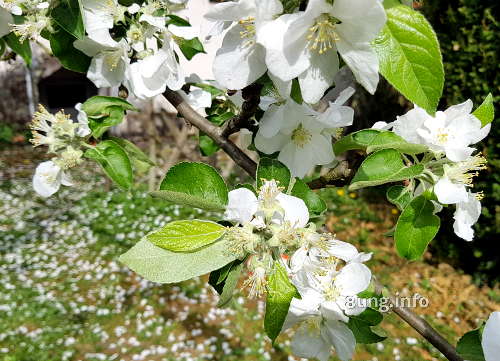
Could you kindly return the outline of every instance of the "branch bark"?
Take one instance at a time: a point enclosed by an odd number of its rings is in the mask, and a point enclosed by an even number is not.
[[[449,361],[465,361],[457,352],[455,347],[453,346],[440,334],[426,321],[421,317],[416,314],[407,307],[401,306],[404,302],[399,301],[398,297],[393,295],[388,292],[383,292],[384,289],[387,290],[381,283],[374,279],[375,288],[377,293],[382,294],[388,297],[390,301],[392,311],[413,328],[446,357]]]
[[[206,134],[221,148],[243,169],[251,176],[255,177],[257,166],[257,164],[246,154],[230,140],[223,137],[221,130],[199,114],[183,99],[181,95],[171,89],[167,89],[163,94],[166,98],[188,122]]]
[[[245,87],[242,91],[242,96],[244,100],[240,114],[230,120],[222,132],[222,137],[227,138],[232,134],[238,132],[241,128],[246,128],[250,130],[255,127],[251,122],[252,117],[254,116],[258,109],[260,102],[260,93],[262,89],[262,85],[255,83]]]
[[[167,99],[187,121],[208,135],[242,168],[251,176],[255,179],[256,171],[256,163],[251,159],[239,148],[232,142],[222,136],[220,129],[213,125],[189,106],[179,94],[174,91],[167,89],[164,95]],[[428,323],[422,318],[406,307],[401,306],[402,302],[398,302],[397,297],[389,294],[389,298],[392,305],[392,311],[413,328],[435,347],[450,361],[464,361],[462,357],[457,353],[455,348],[445,339]],[[315,180],[311,186],[315,186],[314,182],[317,182],[317,186],[321,188],[324,186],[336,184],[333,179]],[[384,288],[377,280],[374,280],[377,292],[381,293]],[[351,170],[355,169],[354,164],[346,163],[341,163],[341,166]],[[342,172],[335,168],[332,172]],[[338,182],[343,183],[342,178],[338,178]]]

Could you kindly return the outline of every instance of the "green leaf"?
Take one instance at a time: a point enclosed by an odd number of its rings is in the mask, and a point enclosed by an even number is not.
[[[437,233],[440,226],[440,218],[434,214],[434,206],[432,202],[427,199],[425,195],[420,195],[412,200],[399,217],[396,227],[394,235],[397,250],[400,256],[409,260],[416,260],[421,258],[427,246]]]
[[[493,97],[491,93],[490,92],[483,102],[472,114],[478,118],[480,120],[483,127],[491,123],[494,119],[495,111],[493,101]]]
[[[93,149],[88,149],[85,153],[86,157],[94,160],[100,164],[110,179],[123,188],[130,189],[133,183],[133,174],[130,160],[125,151],[115,142],[111,140],[108,140],[98,143]]]
[[[188,21],[178,16],[171,14],[170,13],[167,17],[166,25],[174,25],[182,27],[190,27],[191,25]]]
[[[90,129],[92,130],[92,134],[95,138],[99,138],[111,127],[121,123],[123,120],[127,110],[137,110],[134,106],[121,98],[104,96],[94,96],[86,101],[82,106],[82,110],[87,114]]]
[[[218,125],[219,126],[223,125],[226,121],[234,117],[236,115],[232,112],[226,112],[222,114],[214,114],[207,116],[207,119],[214,124]]]
[[[369,324],[357,318],[351,317],[347,325],[350,328],[354,335],[357,343],[368,344],[380,342],[387,338],[374,333]]]
[[[86,73],[91,63],[91,58],[86,55],[82,52],[74,47],[73,44],[77,38],[63,29],[63,28],[57,25],[54,25],[54,32],[50,33],[50,45],[54,56],[57,57],[61,64],[67,69],[77,72]]]
[[[287,315],[290,304],[293,298],[301,298],[294,285],[290,281],[286,270],[277,260],[274,265],[273,273],[268,276],[266,311],[264,322],[265,331],[269,338],[274,342],[280,333]]]
[[[357,315],[350,316],[348,317],[353,318],[363,322],[370,326],[375,326],[381,323],[383,319],[383,314],[378,311],[372,308],[368,307],[361,314]]]
[[[200,150],[203,156],[210,156],[216,153],[220,148],[209,136],[201,132],[200,131],[199,138],[199,144]]]
[[[349,187],[350,190],[356,190],[365,187],[369,187],[413,178],[423,172],[424,166],[420,164],[414,165],[408,167],[404,165],[401,155],[396,149],[385,149],[375,152],[367,157],[360,166]]]
[[[373,47],[379,58],[380,72],[390,83],[408,99],[432,114],[435,112],[443,90],[444,80],[444,73],[441,53],[438,40],[432,27],[422,14],[406,6],[400,5],[386,10],[387,22],[378,38],[374,42]]]
[[[186,58],[187,60],[191,60],[196,54],[202,53],[206,53],[204,49],[203,45],[199,39],[197,37],[189,40],[177,37],[175,39],[180,49]]]
[[[335,154],[339,155],[349,150],[355,150],[359,149],[364,150],[368,153],[383,149],[392,148],[398,150],[403,153],[410,154],[417,154],[425,152],[428,148],[423,145],[409,143],[393,132],[373,129],[367,129],[352,133],[342,138],[334,144],[334,150]]]
[[[303,200],[308,208],[309,212],[312,216],[318,216],[322,214],[327,208],[325,201],[315,192],[311,190],[305,182],[297,178],[296,177],[294,185],[290,194]]]
[[[463,335],[458,342],[456,350],[460,356],[467,360],[472,361],[485,361],[481,342],[482,338],[481,333],[481,328],[470,331]]]
[[[172,167],[167,173],[160,186],[160,190],[152,193],[153,196],[159,197],[175,203],[187,205],[192,207],[210,210],[225,210],[228,200],[228,192],[227,187],[224,181],[214,168],[202,163],[198,163],[182,162]]]
[[[6,43],[12,51],[22,57],[28,67],[32,66],[31,65],[32,54],[29,40],[25,40],[25,41],[21,43],[19,37],[12,32],[7,35],[3,37]]]
[[[85,36],[85,32],[83,20],[81,12],[80,4],[78,0],[60,0],[57,4],[51,11],[51,15],[54,21],[62,28],[67,32],[73,36],[78,39],[83,39]]]
[[[224,307],[228,305],[231,300],[239,279],[244,266],[243,262],[239,260],[235,260],[235,261],[225,266],[218,270],[214,271],[210,273],[209,282],[219,294],[220,296],[217,306],[220,307]]]
[[[275,180],[279,182],[279,187],[284,187],[284,191],[286,192],[290,184],[291,179],[291,175],[290,171],[284,164],[279,161],[275,159],[267,158],[261,158],[258,167],[256,176],[257,182],[257,188],[259,188],[263,185],[263,180]]]
[[[301,104],[303,103],[303,99],[299,83],[297,79],[293,79],[292,84],[291,92],[290,96],[296,103]]]
[[[405,209],[407,205],[412,201],[412,195],[410,189],[406,187],[400,185],[396,185],[389,188],[386,193],[387,198],[390,202],[398,207],[401,211]]]
[[[220,268],[236,259],[236,255],[230,255],[227,251],[228,246],[225,239],[191,253],[183,253],[171,252],[156,246],[144,238],[128,251],[120,256],[119,260],[141,276],[150,281],[160,283],[169,283],[180,282],[194,277],[203,275]]]
[[[110,137],[108,138],[112,140],[121,146],[124,151],[125,149],[125,151],[131,159],[136,159],[142,162],[149,164],[150,166],[154,166],[156,165],[141,149],[131,142],[125,139],[116,137]]]
[[[191,252],[211,244],[220,239],[226,233],[226,228],[214,222],[201,220],[182,220],[169,223],[160,229],[147,234],[146,239],[157,246],[173,252]]]

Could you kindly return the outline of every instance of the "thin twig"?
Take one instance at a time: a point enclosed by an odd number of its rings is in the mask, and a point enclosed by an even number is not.
[[[251,176],[255,177],[257,165],[253,160],[231,141],[225,138],[221,134],[221,130],[199,114],[185,101],[181,95],[171,89],[167,89],[163,94],[166,98],[188,122],[206,134],[221,148],[242,168]]]
[[[395,296],[389,293],[384,286],[374,279],[375,288],[376,292],[388,297],[390,301],[392,311],[413,328],[446,357],[449,361],[464,361],[464,359],[459,355],[454,347],[426,321],[408,308],[400,305],[405,304]]]
[[[260,93],[262,89],[262,85],[260,84],[254,83],[242,89],[242,96],[245,101],[243,102],[240,114],[229,120],[226,126],[222,132],[222,137],[227,138],[232,134],[238,132],[241,128],[246,128],[250,130],[255,127],[251,122],[251,120],[257,111],[260,103]]]

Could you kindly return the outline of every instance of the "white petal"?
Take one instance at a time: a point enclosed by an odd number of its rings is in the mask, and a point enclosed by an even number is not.
[[[268,138],[263,136],[259,131],[254,140],[255,145],[258,150],[264,153],[268,154],[272,154],[283,149],[290,141],[290,136],[280,133],[273,137]]]
[[[230,2],[213,5],[210,9],[205,15],[207,19],[227,21],[238,21],[245,18],[255,15],[255,3],[251,0],[244,0],[237,2]]]
[[[229,201],[224,214],[224,219],[241,223],[242,224],[250,221],[256,212],[258,207],[258,203],[256,195],[250,190],[245,188],[239,188],[229,192],[228,195]]]
[[[259,122],[259,133],[263,136],[268,138],[273,137],[278,134],[280,130],[288,120],[286,117],[288,104],[283,105],[271,105],[269,108],[264,114]]]
[[[474,231],[472,227],[478,220],[480,216],[481,212],[481,205],[480,201],[476,197],[476,195],[472,193],[468,193],[468,199],[464,202],[458,203],[454,216],[455,221],[453,226],[455,234],[463,239],[467,241],[472,241],[474,236]]]
[[[352,43],[358,43],[363,42],[368,43],[375,39],[386,22],[386,15],[382,3],[378,0],[335,0],[331,14],[341,21],[337,26],[337,30],[341,38],[343,38]]]
[[[465,115],[470,114],[473,108],[473,103],[469,98],[468,100],[460,104],[451,106],[443,112],[449,120],[453,120],[454,118],[461,117]]]
[[[251,39],[241,38],[240,32],[242,28],[240,25],[235,25],[225,35],[222,46],[218,51],[213,65],[213,69],[216,80],[222,85],[227,88],[236,90],[241,89],[252,83],[265,73],[267,69],[265,62],[265,50],[260,44],[250,44]]]
[[[301,228],[306,226],[309,220],[309,214],[308,209],[303,200],[299,198],[284,194],[285,193],[280,193],[276,198],[276,199],[285,212],[285,215],[284,219],[292,224],[295,228]]]
[[[169,25],[168,28],[169,31],[176,36],[184,39],[189,40],[193,39],[199,36],[200,32],[201,31],[197,28],[192,26],[183,26]]]
[[[186,99],[193,109],[197,110],[198,109],[202,109],[211,107],[212,101],[212,97],[211,93],[196,87],[187,94],[185,92],[181,92],[181,95]]]
[[[371,279],[371,272],[368,267],[361,263],[349,263],[342,268],[340,272],[337,276],[335,280],[335,284],[341,289],[341,295],[348,296],[353,296],[367,289],[370,283]]]
[[[283,12],[283,7],[282,3],[278,0],[255,0],[257,6],[256,11],[256,18],[257,26],[259,26],[259,23],[263,21],[268,21],[274,19],[275,16]]]
[[[269,72],[268,74],[279,94],[281,98],[285,99],[289,99],[292,87],[292,81],[284,81],[279,78],[275,76],[271,73]]]
[[[39,164],[36,169],[33,179],[33,188],[40,196],[45,197],[49,197],[58,191],[60,187],[61,183],[61,168],[52,161],[47,161]]]
[[[314,168],[313,160],[313,154],[311,154],[311,147],[307,148],[307,151],[304,151],[304,148],[300,148],[295,145],[292,141],[289,141],[282,149],[277,159],[284,164],[291,170],[292,176],[302,178]]]
[[[328,253],[347,262],[349,262],[358,256],[358,251],[355,246],[349,243],[344,242],[339,240],[332,240],[328,242]]]
[[[352,71],[356,79],[369,93],[374,94],[378,85],[379,77],[379,65],[378,58],[374,51],[371,47],[369,43],[357,43],[353,44],[341,39],[336,43],[338,51],[347,65]]]
[[[316,299],[311,297],[305,298],[304,297],[301,299],[293,298],[290,304],[288,312],[282,330],[285,330],[302,321],[303,321],[312,316],[319,315],[319,311],[318,310],[319,304]]]
[[[309,68],[298,77],[303,98],[306,103],[314,104],[318,102],[323,96],[326,90],[333,84],[334,78],[339,69],[339,61],[337,53],[334,48],[322,54],[313,53],[310,59],[311,64]]]
[[[355,336],[346,324],[342,322],[338,321],[334,321],[326,320],[326,327],[322,328],[322,333],[326,339],[328,339],[333,345],[338,356],[340,360],[345,361],[351,360],[353,356],[356,344]]]
[[[305,23],[305,28],[297,39],[290,36],[296,33],[291,33],[288,27],[299,18],[302,14],[286,14],[273,21],[267,23],[260,28],[257,33],[257,42],[263,45],[266,50],[266,64],[272,74],[284,81],[290,81],[304,72],[310,66],[309,57],[309,53],[307,45],[307,30],[311,24]],[[285,52],[285,48],[289,49]]]
[[[500,311],[494,311],[490,316],[487,321],[482,334],[482,342],[481,342],[485,359],[485,361],[497,361],[500,354]]]
[[[394,123],[389,123],[382,121],[378,121],[370,128],[375,129],[384,130],[388,130],[392,128],[393,124]]]
[[[353,121],[354,113],[354,109],[348,106],[338,105],[334,103],[330,103],[330,105],[325,112],[320,114],[317,118],[317,120],[323,123],[326,127],[331,128],[337,128],[344,127],[352,125]]]
[[[296,332],[291,342],[292,353],[298,357],[309,358],[316,358],[322,361],[327,361],[329,357],[331,346],[321,337],[320,330],[311,329],[307,324],[303,324]]]
[[[336,301],[329,301],[321,303],[320,309],[321,313],[326,319],[340,321],[348,322],[349,318],[345,315],[343,310]]]
[[[411,143],[418,144],[426,144],[423,138],[417,133],[417,129],[422,128],[425,121],[432,118],[426,111],[416,106],[411,110],[402,116],[398,116],[396,121],[393,124],[393,131],[407,141]]]
[[[441,204],[453,204],[466,201],[468,198],[466,187],[462,184],[458,184],[452,183],[448,177],[443,177],[438,181],[434,187],[434,192],[437,196],[438,200]]]
[[[461,146],[457,147],[453,144],[448,145],[444,148],[447,158],[455,162],[464,161],[472,155],[472,154],[475,150],[474,148]]]

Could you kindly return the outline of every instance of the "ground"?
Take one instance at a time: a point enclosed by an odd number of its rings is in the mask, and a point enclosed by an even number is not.
[[[125,193],[111,186],[90,168],[78,173],[79,187],[64,188],[55,197],[45,200],[34,195],[30,183],[36,154],[21,147],[14,147],[0,153],[0,361],[119,360],[295,360],[288,355],[289,335],[280,336],[276,347],[272,348],[262,329],[263,300],[246,300],[243,293],[237,294],[231,308],[216,309],[218,295],[206,284],[207,276],[175,285],[160,285],[149,282],[131,272],[117,261],[118,256],[136,242],[146,233],[174,219],[201,217],[199,212],[154,200],[141,190]],[[366,202],[373,196],[346,192],[343,188],[323,191],[329,203],[326,228],[340,239],[351,242],[364,251],[373,252],[373,258],[368,264],[379,280],[404,296],[418,293],[429,300],[428,308],[417,307],[414,311],[423,315],[454,344],[463,333],[477,327],[493,310],[500,308],[500,290],[474,286],[470,277],[447,265],[434,262],[431,254],[426,254],[426,262],[406,262],[396,256],[391,238],[385,235],[394,225],[398,211],[381,200]],[[378,333],[390,336],[384,343],[357,346],[356,360],[438,360],[440,354],[410,328],[389,312],[377,329]]]

